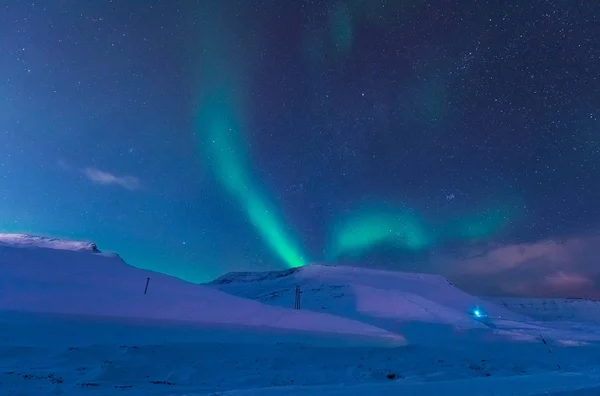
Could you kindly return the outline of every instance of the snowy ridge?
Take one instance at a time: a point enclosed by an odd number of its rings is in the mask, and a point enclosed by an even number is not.
[[[88,251],[96,253],[100,253],[95,243],[87,242],[81,242],[58,239],[38,236],[34,236],[23,234],[0,233],[0,246],[20,247],[37,248],[43,248],[74,251]]]
[[[217,285],[235,283],[257,282],[276,279],[292,275],[301,270],[301,266],[287,270],[281,271],[253,272],[230,272],[208,283],[210,284]]]
[[[541,320],[550,320],[554,321],[559,320],[571,320],[595,322],[600,322],[600,301],[588,299],[532,298],[492,298],[489,300],[510,310]]]

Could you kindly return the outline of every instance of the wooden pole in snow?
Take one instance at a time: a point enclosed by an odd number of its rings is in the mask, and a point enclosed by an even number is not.
[[[150,280],[149,276],[146,281],[145,290],[144,289],[144,294],[147,294],[148,289]]]

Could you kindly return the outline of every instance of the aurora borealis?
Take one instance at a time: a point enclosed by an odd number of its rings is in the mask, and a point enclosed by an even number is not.
[[[230,64],[227,54],[227,43],[221,43],[220,33],[225,23],[223,16],[228,10],[217,4],[212,10],[211,16],[218,22],[205,20],[202,26],[202,37],[211,38],[204,41],[204,51],[201,60],[198,107],[196,113],[195,133],[198,137],[198,145],[205,155],[208,165],[225,191],[233,198],[235,203],[247,217],[264,244],[285,264],[291,267],[296,267],[306,264],[306,259],[289,235],[286,224],[276,213],[277,209],[269,200],[265,193],[261,192],[261,186],[251,177],[252,161],[247,158],[246,149],[248,143],[243,141],[243,124],[242,117],[238,109],[242,100],[236,97],[236,90],[242,90],[240,86],[235,87],[234,82],[239,80],[236,76],[236,68]]]
[[[600,228],[598,168],[600,148],[600,49],[593,37],[600,37],[600,5],[539,1],[498,5],[469,1],[460,4],[418,0],[224,1],[72,2],[57,4],[10,2],[2,5],[0,47],[4,56],[0,63],[0,230],[93,240],[103,249],[119,252],[130,264],[202,282],[228,271],[283,269],[318,261],[441,273],[463,287],[481,293],[594,295],[600,288],[592,243]]]

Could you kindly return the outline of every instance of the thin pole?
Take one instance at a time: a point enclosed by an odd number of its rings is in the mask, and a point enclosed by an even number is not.
[[[300,292],[301,294],[300,287],[298,286],[296,286],[295,293],[295,303],[294,307],[295,309],[300,310]]]
[[[146,281],[145,290],[144,289],[144,294],[147,294],[148,289],[150,280],[149,276]]]

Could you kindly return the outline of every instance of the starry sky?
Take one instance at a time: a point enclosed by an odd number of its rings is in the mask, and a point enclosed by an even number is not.
[[[440,273],[468,291],[481,294],[600,297],[600,72],[600,4],[592,1],[541,0],[501,2],[429,0],[322,0],[74,1],[34,2],[3,0],[0,10],[0,230],[95,241],[102,250],[116,251],[130,264],[202,283],[229,271],[283,269],[318,262]]]

